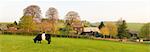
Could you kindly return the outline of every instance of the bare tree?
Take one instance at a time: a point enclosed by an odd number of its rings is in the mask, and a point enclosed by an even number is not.
[[[32,16],[38,18],[42,17],[41,16],[41,11],[39,6],[35,5],[32,5],[28,6],[28,7],[24,9],[24,15],[27,16]]]
[[[73,11],[69,11],[66,15],[66,18],[64,19],[69,20],[80,20],[80,18],[77,12]]]
[[[47,17],[52,20],[58,20],[58,13],[57,9],[53,8],[55,7],[51,7],[47,10],[46,14],[46,18]]]
[[[66,15],[65,19],[66,21],[66,23],[72,24],[73,22],[80,21],[80,18],[77,12],[73,11],[69,11]]]
[[[65,18],[66,22],[65,20],[67,31],[69,32],[66,34],[69,34],[73,32],[74,31],[78,32],[76,33],[78,34],[80,30],[78,29],[82,26],[82,22],[80,20],[79,14],[77,12],[73,11],[69,11],[66,15]],[[77,28],[77,29],[76,30],[76,28]]]
[[[41,11],[39,6],[35,5],[31,5],[29,6],[26,8],[25,8],[23,12],[24,12],[24,16],[32,16],[34,21],[39,22],[41,21]]]
[[[55,7],[51,7],[47,10],[46,14],[46,18],[47,16],[51,22],[51,26],[52,24],[51,28],[51,32],[54,34],[56,34],[57,29],[56,25],[57,26],[58,17],[58,13],[57,9],[53,8]]]

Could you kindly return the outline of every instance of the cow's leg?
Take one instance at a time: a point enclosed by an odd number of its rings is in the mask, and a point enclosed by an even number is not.
[[[36,42],[35,38],[34,40],[33,38],[34,42],[35,44]]]
[[[44,35],[47,37],[45,38],[48,42],[49,45],[51,41],[51,36],[48,34]]]
[[[48,40],[48,44],[50,44],[50,40],[48,38],[47,42]]]

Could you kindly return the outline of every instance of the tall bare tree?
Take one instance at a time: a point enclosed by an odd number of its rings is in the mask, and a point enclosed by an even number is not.
[[[52,7],[51,7],[47,10],[46,14],[46,18],[47,17],[52,20],[58,20],[58,12],[56,8]]]
[[[51,22],[52,27],[51,28],[51,32],[54,34],[56,34],[57,29],[56,25],[57,27],[58,16],[58,12],[56,8],[52,7],[51,7],[47,10],[46,14],[46,18],[47,16]]]
[[[68,30],[68,34],[69,34],[75,30],[73,27],[78,26],[82,26],[82,22],[81,24],[80,18],[78,13],[74,11],[70,11],[66,14],[65,18],[66,22],[65,20],[66,26],[66,27]],[[78,35],[79,30],[76,30],[76,31]]]
[[[75,21],[80,21],[80,18],[77,12],[73,11],[69,11],[66,15],[65,19],[67,23],[71,23],[70,24],[74,22]]]
[[[28,6],[28,7],[24,9],[24,16],[32,16],[38,18],[42,17],[41,16],[41,11],[39,6],[35,5],[32,5]]]
[[[24,16],[32,16],[34,21],[39,22],[41,21],[41,11],[39,6],[35,5],[31,5],[27,7],[26,7],[23,12],[24,12]]]

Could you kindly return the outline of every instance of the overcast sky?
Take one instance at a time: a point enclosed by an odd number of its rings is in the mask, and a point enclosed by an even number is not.
[[[45,17],[45,13],[49,7],[54,7],[58,10],[59,14],[59,18],[62,19],[63,19],[68,11],[75,11],[79,13],[80,17],[82,20],[86,20],[92,22],[109,21],[116,21],[121,18],[125,19],[128,22],[136,22],[141,23],[150,22],[150,0],[131,0],[133,1],[129,0],[130,1],[125,0],[119,1],[121,0],[102,0],[98,1],[94,0],[82,1],[76,0],[78,1],[65,1],[67,0],[60,1],[56,0],[54,1],[46,0],[42,1],[38,0],[39,1],[35,0],[31,0],[33,1],[29,0],[19,1],[20,0],[16,1],[4,0],[2,1],[0,1],[0,22],[8,22],[19,21],[19,20],[23,15],[23,9],[30,5],[37,5],[41,8],[42,12],[42,16]]]

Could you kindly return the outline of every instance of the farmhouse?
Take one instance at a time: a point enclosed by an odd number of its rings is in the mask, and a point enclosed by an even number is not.
[[[6,23],[0,23],[0,31],[7,30],[8,29],[7,25],[9,24]]]
[[[85,27],[83,31],[84,32],[92,32],[90,31],[95,32],[99,32],[99,31],[98,27]]]
[[[99,31],[98,27],[85,27],[82,33],[81,34],[81,35],[85,35],[94,36],[99,36],[100,35],[100,31]]]
[[[82,22],[77,22],[79,23],[73,23],[70,25],[74,28],[72,29],[75,30],[77,34],[80,32],[82,32],[84,27]]]
[[[133,30],[129,30],[127,31],[130,36],[133,37],[138,37],[138,32]]]

